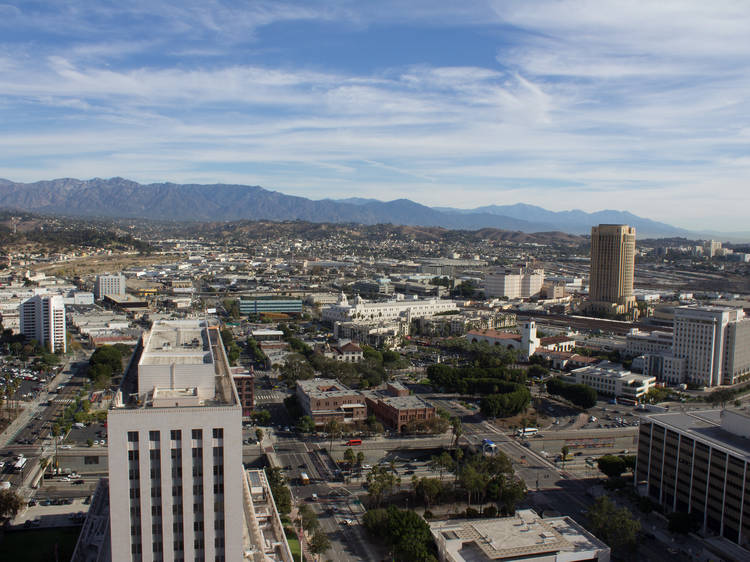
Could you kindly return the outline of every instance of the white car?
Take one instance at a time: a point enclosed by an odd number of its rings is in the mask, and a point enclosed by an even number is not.
[[[369,470],[373,467],[371,465],[367,464],[363,464],[362,467],[365,470]]]

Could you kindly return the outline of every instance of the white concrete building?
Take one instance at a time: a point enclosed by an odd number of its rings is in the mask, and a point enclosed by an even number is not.
[[[198,320],[159,321],[142,338],[109,412],[108,421],[112,560],[137,562],[184,561],[234,561],[243,559],[244,476],[242,462],[241,408],[218,329]]]
[[[66,352],[66,327],[65,306],[62,295],[37,295],[22,302],[19,308],[20,324],[20,332],[28,339],[36,339],[40,344],[48,346],[51,352]]]
[[[94,295],[97,300],[101,300],[107,295],[124,296],[126,292],[126,279],[121,273],[116,275],[100,275],[96,277],[94,291]]]
[[[607,395],[625,399],[633,402],[641,400],[656,383],[656,377],[636,374],[624,369],[618,365],[605,361],[596,365],[588,366],[573,370],[566,378],[577,384],[585,384],[592,387],[600,393]]]
[[[690,382],[706,386],[731,385],[745,379],[750,373],[750,320],[745,320],[743,309],[714,306],[702,307],[683,306],[675,309],[674,330],[672,354],[676,359],[684,359],[684,369],[680,376],[680,382]]]
[[[408,321],[423,317],[429,317],[439,313],[458,310],[455,301],[451,300],[433,299],[404,298],[403,295],[397,295],[396,299],[383,302],[369,302],[359,297],[355,297],[354,304],[350,305],[346,296],[342,293],[339,297],[337,304],[326,307],[322,311],[322,320],[332,324],[336,322],[347,322],[355,320],[374,321],[385,321],[403,318]]]
[[[633,329],[626,335],[626,341],[625,354],[630,357],[635,357],[640,355],[660,353],[668,353],[672,351],[673,335],[671,332],[657,331],[647,332],[643,332],[637,329]]]
[[[538,296],[541,291],[544,280],[544,270],[540,268],[517,267],[513,268],[501,269],[488,273],[484,281],[485,298],[502,297],[510,299],[527,298]]]

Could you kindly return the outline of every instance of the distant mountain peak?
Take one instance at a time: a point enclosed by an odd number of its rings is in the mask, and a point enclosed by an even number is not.
[[[657,237],[689,235],[688,231],[648,219],[638,217],[627,211],[607,210],[589,213],[580,210],[550,211],[532,204],[490,205],[468,210],[441,207],[432,208],[405,198],[384,202],[379,200],[362,198],[312,200],[254,186],[231,184],[178,184],[170,182],[143,184],[121,177],[95,178],[88,180],[65,178],[29,183],[18,183],[0,178],[0,207],[60,215],[151,219],[177,221],[188,220],[211,221],[254,220],[300,220],[314,222],[377,224],[382,223],[470,230],[493,228],[529,233],[558,231],[577,235],[590,233],[591,226],[602,223],[625,222],[635,227],[639,237]]]

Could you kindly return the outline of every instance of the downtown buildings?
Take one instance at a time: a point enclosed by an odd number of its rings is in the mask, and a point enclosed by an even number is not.
[[[633,291],[636,234],[635,228],[624,225],[602,224],[591,229],[591,262],[590,273],[589,306],[593,311],[612,314],[626,314],[635,307],[636,301]]]
[[[484,292],[486,298],[506,298],[510,300],[525,298],[536,297],[540,295],[544,281],[544,270],[540,268],[534,268],[526,266],[496,270],[487,274],[484,281]]]

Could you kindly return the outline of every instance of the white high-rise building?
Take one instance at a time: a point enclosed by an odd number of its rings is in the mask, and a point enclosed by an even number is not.
[[[116,275],[100,275],[96,278],[94,290],[94,295],[97,300],[101,300],[107,295],[124,296],[126,291],[126,279],[121,273]]]
[[[689,382],[706,386],[729,385],[738,383],[750,377],[750,320],[745,319],[743,309],[714,306],[699,307],[685,306],[675,309],[673,340],[671,356],[666,357],[663,372],[664,379],[671,383]]]
[[[40,344],[48,346],[50,351],[54,353],[60,351],[64,353],[66,349],[66,331],[65,306],[63,297],[59,295],[37,295],[22,302],[19,307],[20,325],[20,332],[28,339],[36,339]]]
[[[241,409],[218,329],[198,320],[159,321],[143,337],[108,415],[110,504],[112,558],[115,562],[208,561],[234,561],[243,559],[243,486]]]

